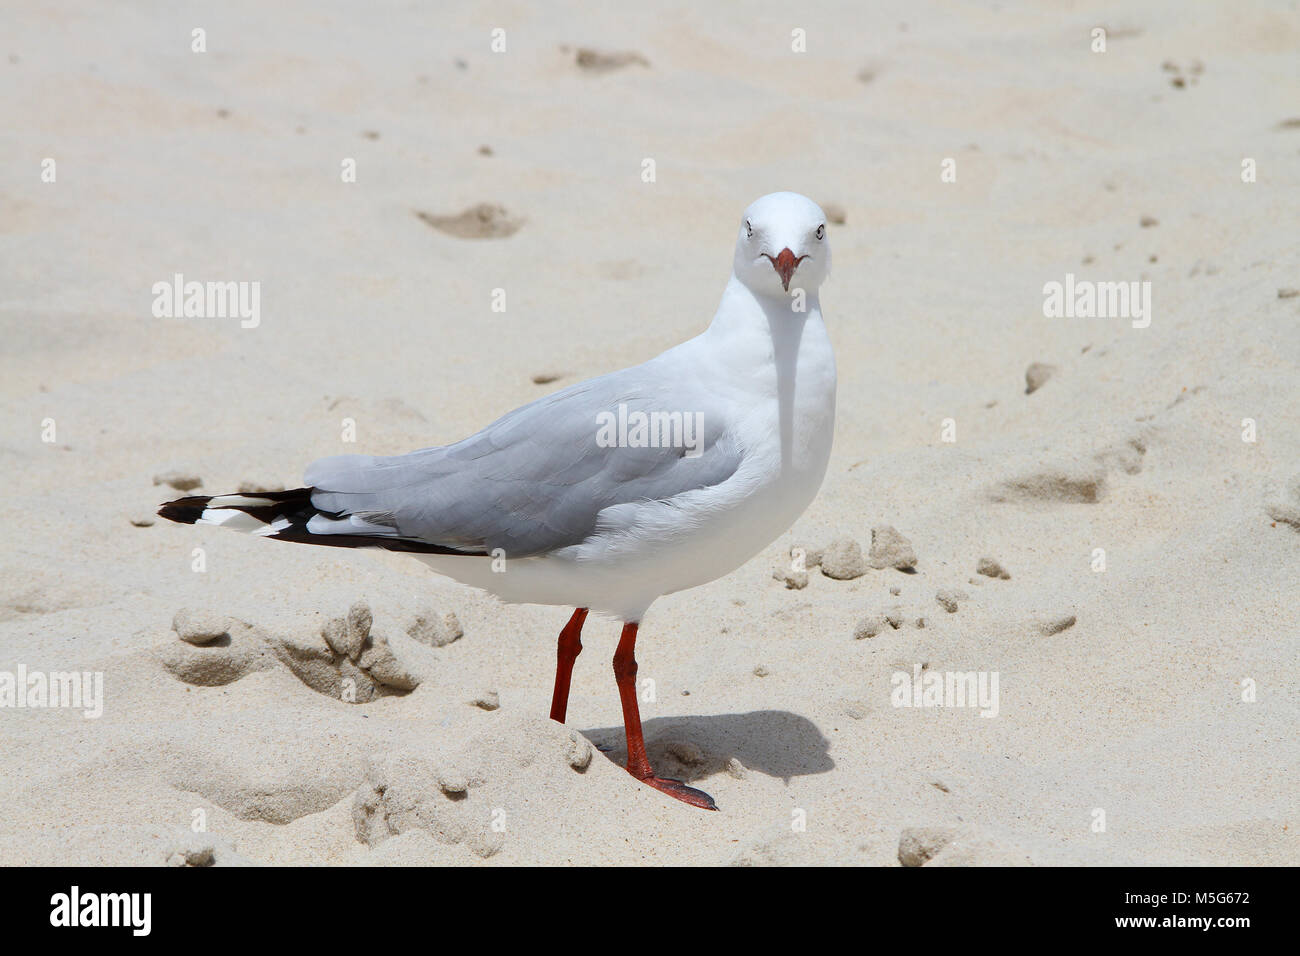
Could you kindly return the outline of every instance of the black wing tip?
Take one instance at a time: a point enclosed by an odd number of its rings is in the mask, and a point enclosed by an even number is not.
[[[159,516],[178,523],[189,524],[195,524],[211,500],[211,496],[190,496],[163,503],[156,512]]]
[[[262,499],[263,505],[231,505],[227,506],[259,518],[269,524],[274,518],[289,514],[302,508],[310,509],[310,496],[313,488],[305,487],[283,491],[236,492],[228,495],[206,496],[188,496],[164,503],[158,508],[157,515],[178,523],[195,524],[214,500],[238,496],[251,499]],[[217,507],[228,507],[218,500]]]
[[[318,534],[307,531],[306,525],[309,519],[318,514],[337,519],[343,517],[342,513],[323,512],[311,505],[312,486],[280,492],[243,492],[225,496],[187,496],[162,504],[156,513],[161,517],[182,524],[196,524],[215,499],[215,508],[241,511],[269,526],[278,519],[289,519],[289,526],[267,537],[276,540],[336,547],[375,548],[399,552],[453,556],[482,556],[481,552],[464,550],[431,543],[401,538],[358,534]],[[230,504],[220,499],[237,496],[247,499],[261,499],[262,503]]]

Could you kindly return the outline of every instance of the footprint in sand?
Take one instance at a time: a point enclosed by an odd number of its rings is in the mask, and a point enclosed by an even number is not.
[[[510,216],[502,205],[487,203],[479,203],[453,215],[442,215],[416,210],[415,215],[424,222],[443,233],[459,238],[470,239],[503,238],[513,235],[523,224],[523,219]]]
[[[1290,483],[1285,492],[1279,493],[1273,489],[1266,492],[1265,509],[1267,515],[1274,523],[1281,522],[1300,533],[1300,476],[1296,476]]]
[[[1025,394],[1032,394],[1046,384],[1059,370],[1056,366],[1046,363],[1034,362],[1026,369],[1025,378],[1026,383]]]
[[[650,68],[650,63],[645,57],[634,51],[603,52],[589,48],[578,48],[575,57],[575,64],[582,70],[594,73],[607,73],[634,65]]]
[[[1005,580],[1010,580],[1011,576],[1000,563],[995,559],[987,556],[979,559],[976,570],[977,574],[994,579]]]
[[[1096,503],[1102,500],[1108,490],[1110,473],[1118,471],[1130,475],[1141,473],[1148,449],[1151,430],[1145,429],[1138,434],[1105,445],[1088,459],[1071,460],[1058,466],[1051,465],[996,484],[987,492],[993,502],[1009,502]]]

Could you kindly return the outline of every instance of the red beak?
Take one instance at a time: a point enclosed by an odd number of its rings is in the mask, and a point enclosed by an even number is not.
[[[792,251],[787,247],[782,250],[776,258],[764,253],[771,262],[782,281],[783,290],[788,292],[790,279],[799,264],[807,255],[796,258]]]

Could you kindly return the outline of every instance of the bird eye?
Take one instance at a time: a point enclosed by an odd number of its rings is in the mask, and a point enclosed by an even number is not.
[[[745,220],[746,234],[747,238],[752,238],[753,233],[753,229],[751,224],[749,220]]]
[[[825,233],[825,223],[819,225],[816,231],[816,238],[819,240],[823,240]]]

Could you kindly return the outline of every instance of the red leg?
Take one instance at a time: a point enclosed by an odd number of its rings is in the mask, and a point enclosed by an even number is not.
[[[564,724],[566,717],[570,684],[574,661],[583,648],[579,637],[588,612],[587,608],[578,608],[561,632],[558,639],[556,672],[550,718]]]
[[[637,623],[625,623],[613,661],[613,665],[622,705],[628,751],[627,771],[640,781],[677,799],[702,809],[717,810],[716,804],[708,794],[672,779],[657,777],[652,770],[646,753],[636,694],[635,678],[638,669],[634,654],[634,648],[638,627]]]

